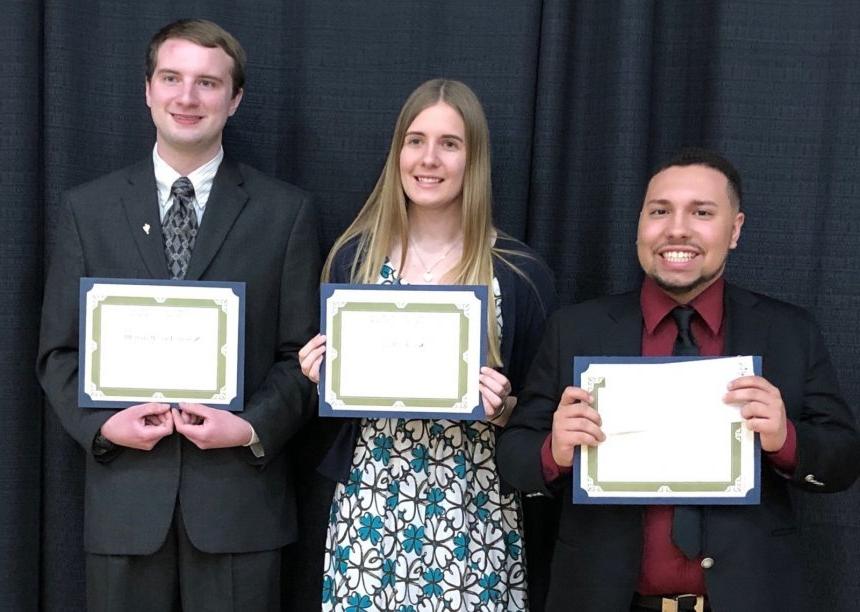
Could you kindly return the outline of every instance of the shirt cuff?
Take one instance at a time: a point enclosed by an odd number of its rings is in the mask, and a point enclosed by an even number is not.
[[[791,421],[787,419],[786,428],[786,439],[781,449],[774,452],[765,452],[765,456],[772,466],[780,472],[789,475],[793,474],[797,466],[797,436],[795,427]]]
[[[252,425],[248,424],[251,429],[251,436],[248,442],[242,446],[249,447],[252,452],[256,458],[260,458],[264,456],[265,452],[257,434]]]
[[[541,464],[544,480],[546,484],[551,484],[562,476],[569,474],[572,470],[572,466],[559,466],[555,461],[552,454],[552,448],[551,443],[552,439],[552,435],[548,434],[541,448]]]

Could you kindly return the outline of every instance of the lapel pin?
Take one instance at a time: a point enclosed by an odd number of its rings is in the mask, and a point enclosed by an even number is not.
[[[146,223],[142,226],[142,228],[146,235],[149,235],[150,231],[150,224]]]

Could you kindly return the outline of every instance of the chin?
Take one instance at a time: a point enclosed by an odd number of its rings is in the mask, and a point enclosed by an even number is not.
[[[652,275],[654,282],[664,291],[672,295],[684,296],[696,291],[704,290],[708,286],[720,275],[718,274],[710,276],[700,276],[695,279],[686,282],[680,281],[672,281],[661,277],[657,275]]]

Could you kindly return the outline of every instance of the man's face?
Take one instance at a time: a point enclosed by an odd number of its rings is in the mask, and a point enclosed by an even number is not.
[[[729,197],[727,178],[720,172],[707,166],[693,165],[669,167],[653,177],[648,186],[638,224],[637,249],[640,264],[645,273],[656,281],[658,285],[680,303],[688,303],[723,274],[729,250],[736,247],[744,217],[743,213],[735,211]]]
[[[234,61],[220,48],[207,48],[184,39],[168,39],[159,47],[156,65],[151,79],[146,82],[146,100],[156,127],[159,152],[163,157],[182,156],[204,157],[210,154],[213,158],[221,144],[221,135],[227,119],[236,111],[242,96],[241,90],[233,97],[231,71]]]

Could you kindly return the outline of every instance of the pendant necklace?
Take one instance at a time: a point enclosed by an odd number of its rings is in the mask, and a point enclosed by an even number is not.
[[[424,270],[423,279],[426,283],[430,283],[434,280],[433,270],[444,260],[445,260],[452,251],[460,242],[460,239],[452,243],[441,257],[430,266],[428,267],[420,253],[418,247],[410,236],[409,243],[413,247],[416,257]]]

